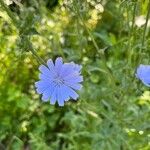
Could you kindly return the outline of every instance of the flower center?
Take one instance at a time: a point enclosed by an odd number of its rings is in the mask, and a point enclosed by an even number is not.
[[[58,76],[57,75],[54,79],[54,82],[59,85],[60,85],[64,83],[63,79]]]

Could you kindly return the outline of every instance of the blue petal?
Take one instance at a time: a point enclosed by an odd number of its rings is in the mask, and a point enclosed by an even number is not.
[[[83,77],[81,76],[74,76],[74,77],[67,79],[68,78],[64,78],[65,81],[69,83],[78,83],[83,81]]]
[[[65,102],[64,96],[62,91],[62,87],[59,87],[57,93],[57,98],[59,107],[60,106],[64,106],[64,100]]]
[[[47,64],[49,69],[52,73],[52,74],[56,75],[55,68],[53,61],[50,59],[47,61]]]
[[[77,65],[73,63],[67,63],[63,65],[61,72],[61,76],[64,78],[70,78],[74,76],[79,76],[81,74],[80,71],[82,67],[81,65]]]
[[[81,90],[82,86],[81,84],[77,83],[65,82],[65,86],[66,85],[74,89],[75,90]]]
[[[142,78],[148,76],[150,73],[150,66],[148,65],[140,65],[137,70],[137,76],[138,78]]]
[[[80,73],[75,71],[73,72],[72,72],[69,74],[63,77],[63,79],[68,80],[66,79],[70,79],[74,77],[80,76]]]
[[[54,105],[56,103],[57,97],[57,87],[55,87],[50,99],[50,104]]]
[[[65,85],[63,85],[63,91],[65,91],[65,95],[66,94],[70,97],[71,97],[76,100],[77,99],[79,95],[72,89],[69,87]]]
[[[68,63],[65,63],[62,67],[60,74],[63,78],[64,77],[68,75],[73,73],[74,71],[72,64]]]
[[[39,81],[35,83],[35,87],[38,89],[36,89],[39,94],[42,94],[43,93],[45,89],[46,89],[51,85],[47,82],[43,81]]]
[[[66,87],[67,86],[63,85],[61,87],[61,95],[65,101],[70,99],[68,92],[66,91]]]
[[[40,65],[39,70],[40,70],[42,74],[49,75],[49,74],[52,75],[50,71],[46,66],[42,65]]]
[[[46,87],[50,85],[48,82],[42,81],[37,81],[39,82],[35,82],[35,87]]]
[[[146,86],[150,87],[150,79],[149,81],[141,80]]]
[[[44,90],[46,91],[43,93],[46,93],[42,95],[42,101],[47,102],[49,99],[50,98],[48,90]]]
[[[75,62],[71,62],[72,68],[75,70],[73,71],[79,72],[80,72],[80,71],[82,68],[82,66],[74,63]]]
[[[58,57],[55,61],[55,68],[58,73],[61,72],[61,67],[62,69],[63,62],[61,57]]]
[[[142,77],[141,79],[145,85],[150,86],[150,74],[147,75]]]
[[[42,100],[44,101],[48,101],[50,98],[54,90],[54,84],[50,84],[52,85],[48,87],[43,93]]]
[[[140,79],[146,86],[150,86],[150,65],[140,65],[137,69],[136,77]]]
[[[50,82],[49,83],[53,81],[53,78],[49,76],[49,78],[47,75],[43,74],[39,74],[39,79],[40,79],[46,82]]]
[[[71,64],[74,70],[75,71],[79,72],[82,68],[82,66],[74,63],[75,62],[71,62]]]
[[[80,65],[75,64],[74,70],[75,69],[78,73],[82,68],[82,66]]]

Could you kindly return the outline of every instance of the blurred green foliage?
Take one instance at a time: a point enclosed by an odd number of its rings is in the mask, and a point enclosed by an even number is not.
[[[7,3],[7,7],[1,3],[4,0],[0,0],[0,99],[0,150],[62,150],[150,150],[150,91],[135,78],[135,71],[137,66],[141,63],[146,64],[150,64],[150,11],[150,4],[149,0],[116,0],[112,1],[108,0],[36,0],[14,0],[14,2]],[[34,82],[38,80],[38,67],[41,61],[45,61],[50,58],[54,59],[58,56],[62,56],[66,62],[73,61],[84,66],[82,71],[84,78],[83,89],[79,92],[80,97],[77,102],[71,101],[66,103],[64,107],[52,106],[48,103],[43,103],[35,91]]]

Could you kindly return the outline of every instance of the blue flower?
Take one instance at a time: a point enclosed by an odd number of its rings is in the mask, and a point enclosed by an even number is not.
[[[150,87],[150,65],[141,65],[137,68],[136,77],[139,78],[146,86]]]
[[[63,63],[62,58],[58,57],[55,61],[55,65],[51,59],[50,58],[47,62],[47,66],[43,65],[40,66],[39,69],[41,73],[39,74],[40,81],[36,82],[35,84],[37,92],[37,93],[42,94],[42,99],[45,103],[46,102],[50,100],[50,104],[53,104],[53,106],[56,102],[57,101],[59,106],[64,106],[64,102],[69,100],[71,98],[75,100],[77,99],[79,95],[74,91],[76,90],[80,90],[82,87],[83,86],[79,83],[83,81],[83,77],[81,75],[81,71],[80,73],[82,66],[80,65],[78,65],[73,62],[69,63]]]

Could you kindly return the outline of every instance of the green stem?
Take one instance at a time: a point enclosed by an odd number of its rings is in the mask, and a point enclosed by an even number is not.
[[[116,78],[112,75],[112,71],[110,69],[107,65],[105,56],[104,51],[103,49],[100,49],[91,32],[85,23],[83,18],[80,12],[79,13],[79,9],[76,7],[78,7],[76,3],[74,3],[74,7],[76,11],[79,18],[83,24],[92,41],[94,46],[98,52],[99,50],[100,52],[100,56],[102,60],[102,61],[107,73],[110,77],[112,82],[114,82],[114,85],[116,85],[115,80],[116,82]]]
[[[40,58],[32,47],[30,50],[29,50],[38,61],[41,65],[42,64],[47,65],[41,57]]]
[[[136,40],[134,36],[133,37],[134,34],[134,32],[135,28],[134,30],[135,18],[136,14],[137,2],[134,2],[133,9],[132,24],[131,28],[129,28],[129,35],[128,39],[129,38],[128,42],[128,46],[127,50],[128,48],[129,58],[128,56],[129,60],[129,64],[132,65],[133,50],[133,46],[131,46],[135,43],[132,43]],[[129,23],[129,20],[128,21]]]
[[[148,23],[150,12],[150,0],[149,0],[148,9],[147,15],[146,18],[146,22],[144,28],[142,42],[142,48],[144,45],[145,37],[147,25]]]
[[[137,3],[136,1],[134,4],[133,12],[132,25],[131,29],[131,33],[133,33],[134,26],[136,13]]]

